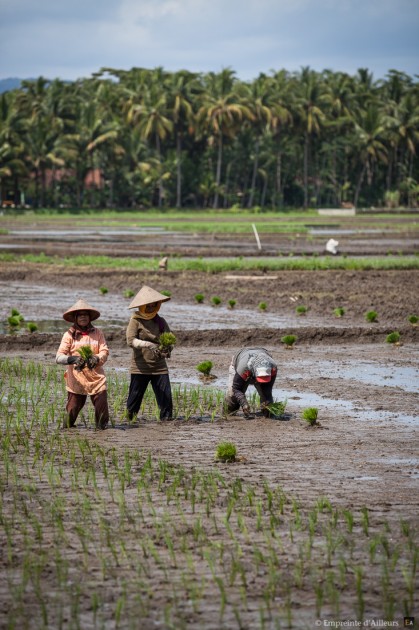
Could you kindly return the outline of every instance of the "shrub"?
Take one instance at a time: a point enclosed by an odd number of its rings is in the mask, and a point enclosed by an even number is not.
[[[202,362],[196,366],[198,371],[204,375],[209,376],[211,372],[213,365],[213,363],[209,360],[207,360]]]
[[[281,338],[281,342],[285,344],[288,347],[292,347],[296,341],[297,339],[298,338],[294,335],[286,335]]]
[[[318,409],[314,407],[310,407],[303,410],[302,415],[303,419],[311,426],[317,424],[318,413]]]
[[[336,317],[343,317],[343,316],[345,313],[345,309],[342,307],[338,307],[334,309],[333,312],[334,313]]]
[[[99,288],[100,293],[103,295],[107,294],[108,293],[108,289],[105,287],[103,286]]]
[[[38,329],[38,327],[36,323],[32,322],[28,322],[27,327],[28,331],[31,333],[36,332]]]
[[[202,293],[198,293],[193,297],[195,297],[195,301],[200,304],[201,303],[203,303],[204,299],[204,295]]]
[[[418,316],[414,315],[410,315],[408,318],[408,320],[412,325],[417,324],[419,320]]]
[[[300,315],[304,315],[307,313],[308,309],[306,306],[302,305],[296,307],[296,313]]]
[[[386,336],[386,342],[389,343],[398,343],[400,340],[401,335],[400,334],[398,331],[395,331]]]
[[[258,306],[259,310],[264,311],[262,312],[266,311],[267,307],[267,303],[265,302],[260,302]]]
[[[125,290],[123,295],[124,295],[125,298],[130,298],[134,297],[135,293],[130,289],[126,289],[128,290]]]
[[[228,305],[230,309],[233,309],[236,304],[236,300],[232,299],[228,300]]]
[[[211,303],[215,306],[217,306],[221,304],[221,299],[217,296],[213,296],[211,299]]]
[[[378,315],[376,311],[370,311],[365,314],[365,317],[368,322],[376,322],[377,320]]]
[[[237,450],[236,446],[230,442],[223,442],[218,444],[216,448],[215,455],[216,460],[228,463],[234,462],[236,460]]]

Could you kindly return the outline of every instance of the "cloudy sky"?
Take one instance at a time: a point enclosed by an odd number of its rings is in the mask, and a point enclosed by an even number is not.
[[[393,68],[413,76],[419,73],[419,0],[0,0],[0,78],[35,78],[40,76],[70,80],[89,76],[104,66],[127,70],[134,67],[154,68],[160,66],[169,71],[184,69],[198,72],[215,71],[230,67],[242,80],[252,80],[261,72],[267,73],[284,68],[290,72],[300,70],[304,65],[316,70],[330,69],[354,74],[358,68],[368,68],[378,80]]]

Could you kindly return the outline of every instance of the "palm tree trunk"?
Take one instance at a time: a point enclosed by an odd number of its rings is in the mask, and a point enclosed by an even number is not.
[[[357,184],[354,196],[354,205],[356,209],[358,205],[358,203],[359,195],[361,190],[362,184],[365,174],[367,166],[367,162],[365,162],[361,171]]]
[[[278,197],[278,204],[280,208],[282,205],[282,152],[278,151],[277,155],[276,176],[276,190]],[[276,205],[276,200],[275,202],[275,207]]]
[[[248,203],[248,208],[251,208],[253,206],[254,194],[256,183],[256,179],[258,166],[259,150],[259,139],[256,140],[255,149],[255,157],[253,167],[253,169],[251,187]]]
[[[181,160],[181,137],[178,132],[176,139],[176,144],[177,166],[177,182],[176,203],[176,207],[181,209],[182,204],[181,197],[182,199],[182,194]]]
[[[304,197],[304,209],[308,209],[308,162],[309,142],[309,138],[308,134],[305,134],[304,139],[304,171],[303,175]]]
[[[218,144],[217,168],[216,171],[216,187],[213,206],[214,209],[218,208],[219,198],[219,189],[221,178],[222,155],[222,136],[220,133]]]
[[[163,182],[161,176],[161,172],[160,175],[158,182],[158,207],[161,208],[162,206],[164,194]],[[158,134],[156,134],[156,146],[160,167],[161,165],[161,159],[160,140]]]

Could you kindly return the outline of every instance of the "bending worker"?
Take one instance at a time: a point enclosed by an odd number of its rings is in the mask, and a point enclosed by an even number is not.
[[[233,357],[229,369],[229,375],[228,386],[225,401],[226,411],[230,414],[235,412],[241,407],[245,416],[250,415],[250,408],[245,395],[249,385],[254,385],[260,397],[261,409],[264,416],[269,416],[269,410],[265,407],[273,402],[272,391],[276,379],[277,371],[277,365],[267,350],[261,347],[251,348],[245,347],[237,352]]]

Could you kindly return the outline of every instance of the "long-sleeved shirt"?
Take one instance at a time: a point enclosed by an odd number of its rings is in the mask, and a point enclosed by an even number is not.
[[[159,337],[162,332],[170,332],[170,329],[165,319],[158,315],[149,321],[141,318],[135,313],[131,318],[127,328],[126,335],[127,343],[133,350],[130,366],[130,370],[131,374],[140,374],[155,375],[168,373],[168,367],[165,358],[161,357],[157,358],[150,347],[141,347],[137,348],[133,346],[134,339],[138,339],[158,344],[159,342]]]
[[[86,345],[90,345],[94,355],[99,356],[99,363],[96,368],[90,369],[86,367],[80,371],[75,370],[75,365],[68,365],[64,377],[66,380],[66,389],[72,393],[86,395],[93,395],[98,393],[107,389],[106,378],[102,366],[106,361],[109,355],[109,350],[104,335],[101,330],[92,326],[87,333],[83,334],[79,333],[73,335],[68,331],[64,333],[57,354],[57,359],[60,355],[75,356],[81,356],[75,351],[82,346]]]
[[[249,385],[254,385],[259,393],[262,402],[273,403],[272,390],[276,377],[277,369],[277,365],[267,350],[260,347],[254,348],[243,348],[233,356],[231,367],[231,381],[229,384],[229,392],[239,403],[241,407],[247,404],[245,393]],[[252,365],[252,358],[263,359],[271,365],[272,373],[271,381],[266,383],[257,381],[254,368]]]

